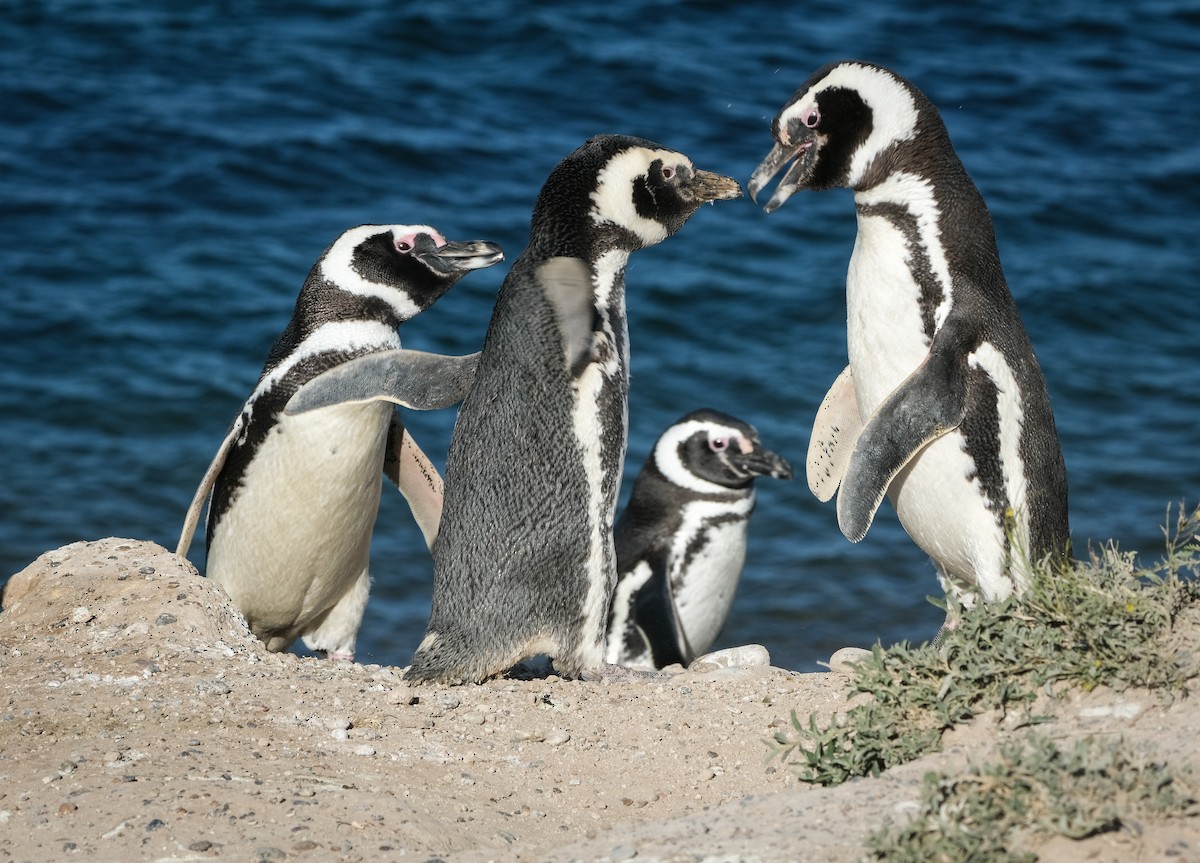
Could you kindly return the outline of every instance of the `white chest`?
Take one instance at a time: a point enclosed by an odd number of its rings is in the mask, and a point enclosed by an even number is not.
[[[952,303],[952,280],[939,233],[940,212],[930,182],[911,174],[897,173],[870,190],[856,194],[858,229],[847,277],[848,353],[854,376],[860,411],[866,416],[918,366],[928,351],[930,340],[922,313],[923,289],[935,329],[944,322]],[[918,282],[917,271],[927,283],[924,287]]]
[[[743,567],[746,553],[747,520],[753,507],[753,496],[732,506],[727,503],[697,502],[689,504],[684,508],[683,524],[673,543],[670,566],[670,582],[679,618],[691,646],[697,654],[705,653],[718,636],[731,607]]]
[[[232,593],[248,616],[289,624],[305,617],[311,610],[327,608],[331,598],[340,595],[367,567],[370,541],[380,497],[383,456],[392,405],[376,402],[362,405],[342,405],[295,416],[282,415],[248,464],[238,493],[216,526],[209,551],[207,572]]]

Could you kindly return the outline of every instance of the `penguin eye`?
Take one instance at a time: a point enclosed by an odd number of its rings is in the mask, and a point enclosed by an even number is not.
[[[815,128],[819,123],[821,118],[819,110],[815,105],[802,113],[800,118],[802,123],[809,128]]]
[[[662,171],[662,176],[664,180],[671,180],[674,176],[676,172],[674,167],[670,166],[663,166]]]
[[[727,438],[714,438],[709,441],[710,449],[714,452],[722,452],[728,448],[729,442]]]
[[[412,243],[405,240],[398,240],[395,244],[396,250],[401,253],[406,253],[412,251],[413,247]]]

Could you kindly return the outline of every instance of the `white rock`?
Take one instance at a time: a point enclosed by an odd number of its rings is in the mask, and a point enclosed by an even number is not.
[[[693,671],[705,672],[725,668],[739,667],[743,668],[754,667],[765,667],[770,665],[770,658],[769,653],[763,645],[751,644],[720,650],[700,656],[689,665],[688,670]]]
[[[869,650],[853,647],[845,647],[836,651],[831,657],[828,663],[830,670],[836,673],[848,675],[852,674],[854,664],[870,658],[873,653]]]

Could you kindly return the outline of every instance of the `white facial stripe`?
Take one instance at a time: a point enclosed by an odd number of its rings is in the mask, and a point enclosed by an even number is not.
[[[942,289],[943,299],[934,313],[934,327],[941,328],[952,305],[952,282],[940,235],[939,225],[941,213],[934,196],[932,183],[918,175],[898,171],[876,186],[855,195],[856,204],[869,205],[889,203],[904,207],[916,221],[921,245],[926,251],[931,269]]]
[[[781,127],[794,117],[801,116],[815,105],[817,94],[832,87],[856,90],[872,112],[873,127],[870,135],[854,154],[851,161],[848,186],[853,187],[859,183],[873,160],[894,141],[909,140],[915,136],[918,113],[912,95],[904,84],[888,72],[857,64],[840,64],[816,85],[815,89],[787,108],[781,118]]]
[[[440,245],[445,243],[444,237],[435,229],[426,225],[364,225],[348,230],[339,237],[321,260],[321,274],[328,280],[342,289],[355,295],[380,299],[392,307],[401,319],[407,320],[420,313],[420,308],[402,291],[396,287],[367,280],[354,269],[352,262],[354,252],[358,245],[368,238],[379,233],[390,232],[394,240],[421,233],[429,234]]]
[[[671,427],[661,436],[654,450],[654,460],[660,472],[672,483],[682,488],[704,494],[729,494],[729,489],[696,476],[683,464],[679,454],[680,447],[685,441],[698,432],[704,432],[710,440],[716,437],[728,438],[742,436],[740,431],[714,423],[691,420]]]
[[[685,165],[691,169],[691,163],[686,157],[672,151],[635,147],[617,154],[606,164],[597,177],[597,188],[591,195],[593,206],[590,215],[595,223],[610,222],[629,230],[639,237],[646,246],[657,244],[667,237],[666,226],[654,220],[645,218],[637,213],[632,194],[632,184],[635,178],[645,174],[654,160],[661,159],[667,164]]]
[[[968,356],[968,364],[985,372],[998,389],[999,451],[1003,478],[1012,510],[1014,529],[1013,543],[1022,558],[1029,554],[1029,523],[1026,503],[1027,481],[1020,453],[1020,444],[1024,419],[1021,392],[1010,367],[1001,352],[989,342],[984,342]]]
[[[401,347],[399,337],[395,329],[379,322],[355,321],[330,322],[321,326],[300,343],[295,350],[261,380],[251,396],[251,401],[272,387],[285,375],[300,362],[314,355],[330,351],[351,352],[369,348],[384,349]]]

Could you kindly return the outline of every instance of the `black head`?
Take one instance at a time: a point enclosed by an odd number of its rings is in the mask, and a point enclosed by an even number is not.
[[[425,225],[361,225],[345,232],[324,252],[313,272],[340,290],[387,304],[401,321],[407,320],[429,307],[467,272],[492,265],[504,259],[499,245],[482,241],[451,243],[437,230]]]
[[[694,491],[709,493],[723,489],[742,489],[748,487],[758,475],[791,480],[793,470],[788,462],[769,450],[764,449],[754,427],[730,415],[710,409],[703,409],[684,416],[661,435],[653,453],[654,463],[666,479],[678,486]]]
[[[753,173],[748,185],[752,199],[788,162],[792,163],[765,208],[769,212],[779,207],[796,191],[803,188],[818,190],[846,187],[861,191],[891,174],[896,156],[920,135],[944,138],[945,131],[935,107],[909,82],[885,67],[845,60],[819,69],[793,96],[772,122],[773,149]]]
[[[608,249],[636,250],[655,244],[676,233],[703,203],[740,197],[742,188],[733,179],[695,168],[690,158],[650,141],[629,136],[603,135],[594,137],[563,159],[552,171],[542,189],[534,209],[530,246],[539,256],[564,255],[592,260]]]

